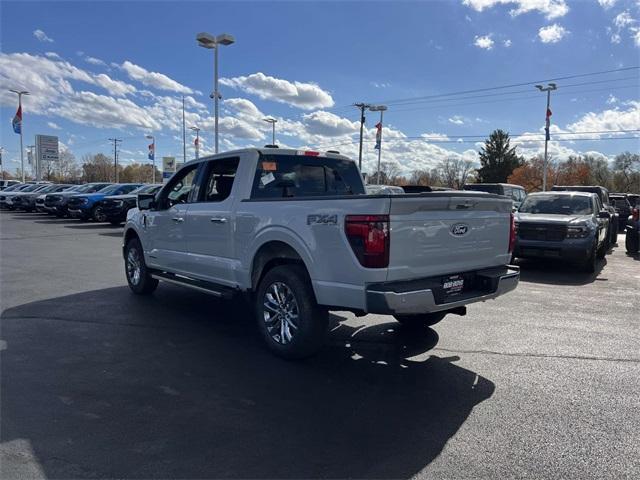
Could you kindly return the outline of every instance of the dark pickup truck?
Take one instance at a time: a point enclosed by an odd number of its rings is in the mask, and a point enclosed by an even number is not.
[[[100,220],[110,223],[114,225],[118,225],[126,221],[127,213],[129,210],[137,206],[137,202],[138,194],[155,194],[162,188],[162,184],[152,184],[148,185],[143,185],[137,189],[127,194],[107,196],[98,203],[102,217]]]

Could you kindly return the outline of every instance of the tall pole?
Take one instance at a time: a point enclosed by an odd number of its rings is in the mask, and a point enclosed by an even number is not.
[[[35,173],[36,182],[41,180],[41,175],[40,166],[38,160],[39,159],[34,159],[33,152],[34,147],[35,149],[35,145],[27,145],[26,148],[29,152],[28,159],[31,159],[32,168]]]
[[[363,130],[365,122],[365,114],[364,116],[365,109],[369,107],[370,105],[361,102],[353,105],[360,109],[360,129],[359,146],[359,150],[358,165],[360,172],[362,169],[362,162],[363,140]]]
[[[114,150],[114,183],[118,183],[119,179],[118,169],[117,150],[117,146],[119,142],[122,142],[122,139],[114,138],[110,138],[109,141],[113,142]],[[155,151],[154,152],[154,158],[155,156]],[[154,150],[155,150],[155,146],[154,145]]]
[[[185,116],[185,98],[183,94],[182,97],[182,119],[183,141],[183,164],[186,163],[186,137]]]
[[[548,149],[549,133],[548,114],[550,107],[550,100],[551,90],[547,90],[547,96],[546,113],[547,121],[545,129],[545,141],[544,154],[543,177],[543,191],[547,191],[547,183],[548,161]]]
[[[21,99],[23,95],[29,95],[29,91],[8,90],[18,95],[20,116],[19,120],[20,148],[21,170],[21,178],[23,184],[25,181],[24,154],[23,137],[23,115]],[[15,125],[14,130],[15,132]]]
[[[381,127],[380,132],[380,142],[378,150],[378,154],[377,175],[377,180],[376,184],[379,185],[380,183],[380,174],[381,160],[382,138],[382,134],[383,116],[384,110],[380,109],[380,123]]]
[[[218,136],[219,134],[219,103],[218,80],[218,56],[219,44],[216,44],[214,48],[214,98],[215,120],[215,153],[217,154],[219,150]]]
[[[545,145],[544,149],[543,172],[543,181],[542,190],[545,191],[547,190],[547,181],[548,159],[548,144],[550,137],[550,120],[551,114],[550,105],[551,91],[556,90],[558,86],[554,83],[549,83],[545,88],[541,85],[534,85],[542,92],[547,92],[547,98],[545,116]]]
[[[275,145],[275,123],[277,122],[272,122],[272,144]]]
[[[146,135],[146,138],[152,140],[152,144],[150,146],[153,153],[149,155],[152,161],[152,183],[154,183],[155,185],[156,179],[156,165],[155,161],[156,153],[156,149],[155,136],[153,135]]]
[[[2,155],[3,157],[3,152],[4,148],[2,147],[0,147],[0,171],[2,176],[2,180],[5,180],[5,173],[4,169],[3,160]]]
[[[199,159],[199,129],[197,129],[196,132],[196,146],[195,153],[196,159]]]

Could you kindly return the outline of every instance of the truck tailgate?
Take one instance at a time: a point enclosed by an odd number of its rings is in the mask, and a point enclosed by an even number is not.
[[[441,192],[412,196],[391,196],[390,223],[391,233],[388,281],[404,280],[460,273],[509,263],[510,256],[508,250],[512,203],[510,199],[489,194],[465,192]]]

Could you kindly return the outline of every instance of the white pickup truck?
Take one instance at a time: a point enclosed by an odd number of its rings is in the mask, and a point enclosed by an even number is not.
[[[400,323],[414,326],[435,324],[448,313],[465,315],[467,304],[492,299],[516,288],[520,271],[508,265],[515,240],[511,199],[485,193],[456,191],[392,195],[367,195],[360,173],[353,161],[337,153],[264,148],[239,150],[187,162],[156,195],[138,195],[138,208],[130,210],[124,232],[123,254],[128,285],[136,294],[150,294],[162,280],[226,298],[243,292],[254,302],[258,325],[269,347],[278,355],[290,358],[312,355],[322,346],[328,327],[329,310],[353,311],[357,316],[369,313],[393,315]]]

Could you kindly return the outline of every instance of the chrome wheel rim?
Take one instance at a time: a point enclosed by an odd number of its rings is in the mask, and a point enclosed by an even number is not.
[[[269,336],[277,343],[283,345],[290,344],[299,328],[299,310],[297,302],[293,293],[287,285],[281,282],[274,282],[266,290],[263,300],[263,317]]]
[[[139,283],[141,276],[141,261],[140,256],[136,248],[132,248],[128,251],[126,267],[127,271],[127,275],[130,281],[133,285],[137,285]]]
[[[95,213],[94,218],[95,216],[96,221],[100,222],[104,221],[106,217],[105,216],[103,213],[102,208],[98,207],[97,206]]]

